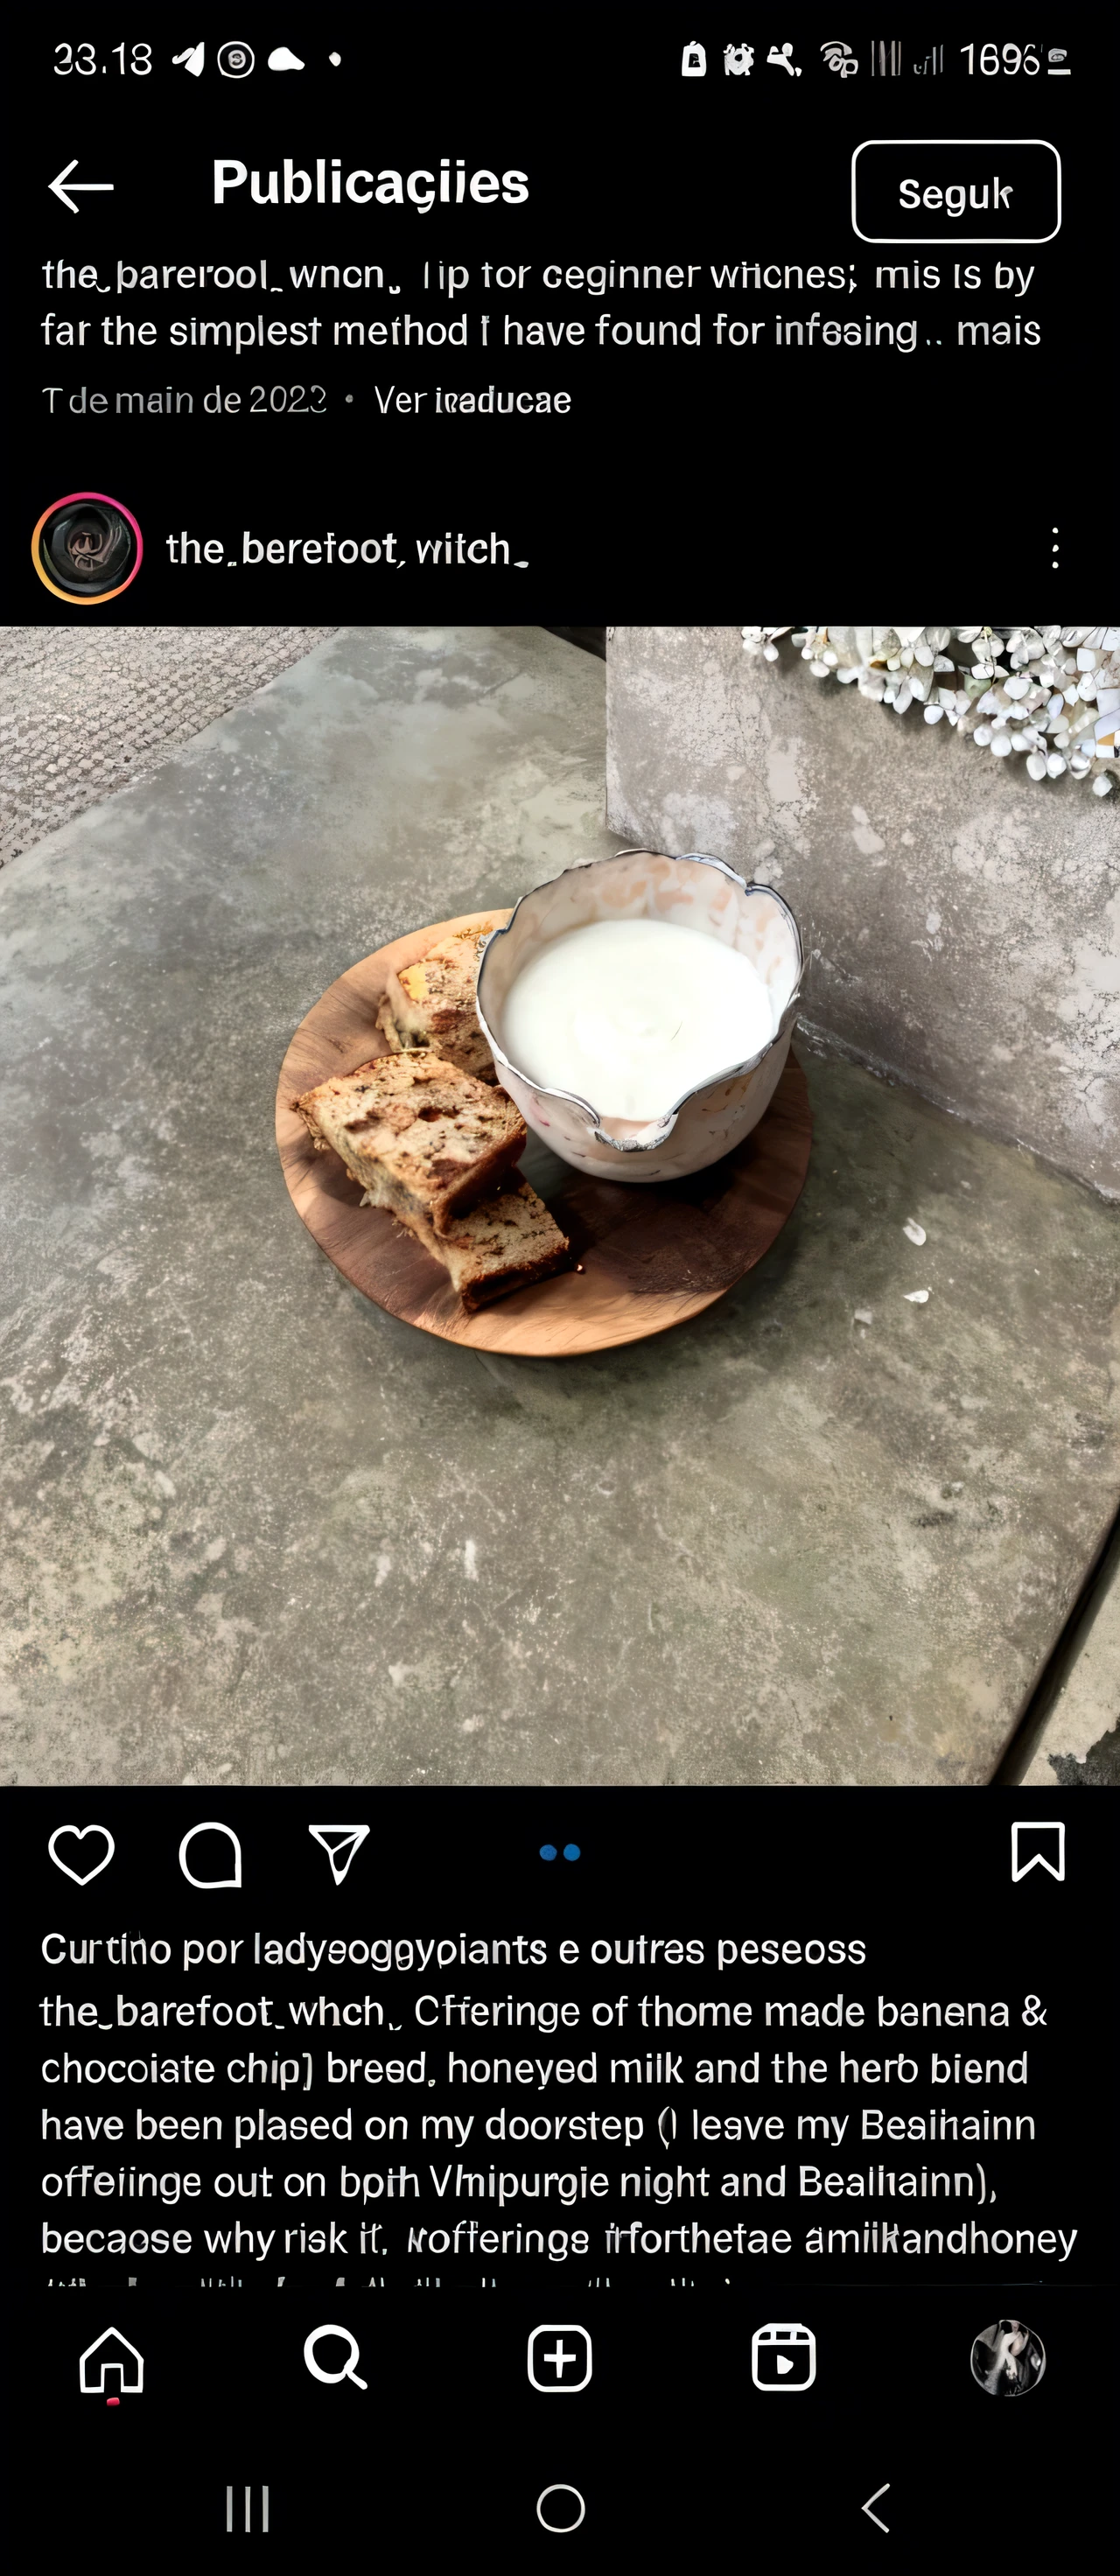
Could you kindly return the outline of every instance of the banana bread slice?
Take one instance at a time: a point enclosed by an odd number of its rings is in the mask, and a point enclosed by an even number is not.
[[[489,921],[481,927],[457,932],[433,948],[421,961],[390,974],[376,1021],[394,1053],[428,1049],[479,1079],[492,1083],[497,1080],[492,1054],[476,1018],[475,992],[479,954],[494,925]]]
[[[490,1193],[524,1148],[528,1132],[519,1111],[503,1090],[483,1083],[428,1050],[373,1059],[346,1076],[332,1076],[292,1101],[318,1147],[333,1146],[355,1179],[368,1189],[377,1188],[377,1201],[407,1221],[418,1216],[441,1236],[460,1210]]]
[[[560,1270],[569,1254],[569,1243],[530,1184],[515,1181],[452,1220],[446,1231],[437,1235],[422,1215],[403,1213],[386,1192],[380,1175],[365,1191],[362,1204],[387,1207],[448,1270],[452,1283],[469,1309],[475,1309],[519,1288],[534,1284]]]

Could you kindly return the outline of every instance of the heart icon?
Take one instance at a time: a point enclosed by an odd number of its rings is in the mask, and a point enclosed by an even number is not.
[[[49,1839],[48,1850],[52,1863],[80,1886],[86,1885],[108,1866],[114,1855],[115,1847],[114,1839],[106,1827],[94,1824],[81,1828],[70,1825],[59,1826]],[[80,1843],[90,1834],[102,1837],[107,1847],[104,1856],[84,1871],[73,1867],[59,1856],[56,1846],[64,1836],[72,1835]]]

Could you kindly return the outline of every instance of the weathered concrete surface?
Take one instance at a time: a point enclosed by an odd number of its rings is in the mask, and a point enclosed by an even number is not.
[[[293,1025],[346,962],[416,922],[500,900],[612,844],[602,822],[603,672],[594,660],[534,630],[350,633],[323,647],[158,774],[14,862],[0,874],[8,1279],[0,1357],[7,1772],[12,1781],[562,1782],[982,1782],[988,1778],[1120,1496],[1113,1301],[1118,1219],[1088,1193],[845,1062],[810,1061],[818,1136],[801,1209],[756,1277],[685,1331],[585,1362],[492,1362],[410,1332],[348,1291],[298,1223],[280,1178],[271,1129],[276,1072]],[[901,1231],[913,1215],[928,1229],[920,1250]]]
[[[1072,1658],[1028,1767],[1022,1771],[1023,1786],[1120,1785],[1120,1541],[1111,1552],[1107,1576],[1094,1599],[1081,1631],[1071,1642]]]
[[[613,628],[608,641],[608,813],[620,834],[676,853],[701,848],[779,886],[799,917],[813,958],[804,1013],[843,1047],[1004,1138],[1020,1141],[1108,1194],[1120,1195],[1120,796],[1098,799],[1073,778],[1031,783],[1017,757],[999,761],[914,711],[902,718],[810,673],[798,657],[771,665],[745,656],[738,628]]]

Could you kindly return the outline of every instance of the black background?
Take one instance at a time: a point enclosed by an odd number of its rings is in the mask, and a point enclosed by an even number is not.
[[[65,2458],[66,2488],[51,2497],[52,2567],[79,2541],[96,2566],[100,2532],[187,2566],[210,2539],[292,2565],[313,2545],[399,2547],[403,2516],[418,2564],[481,2533],[504,2567],[554,2544],[535,2521],[535,2496],[554,2479],[576,2483],[589,2506],[578,2544],[590,2564],[628,2544],[669,2566],[679,2550],[766,2528],[808,2566],[821,2549],[886,2546],[859,2508],[885,2480],[891,2494],[876,2507],[911,2564],[934,2566],[959,2545],[1000,2547],[1030,2494],[1030,2547],[1059,2546],[1101,2504],[1095,2464],[1107,2339],[1105,1909],[1111,1836],[1103,1793],[948,1798],[922,1792],[361,1791],[25,1791],[7,1802],[12,2163],[5,2223],[21,2249],[10,2348],[22,2495]],[[198,1991],[178,1972],[43,1970],[41,1934],[143,1930],[177,1939],[259,1926],[273,1933],[479,1933],[592,1939],[652,1935],[867,1939],[867,1968],[654,1972],[659,1991],[1007,1997],[1014,2010],[1009,2034],[932,2034],[940,2047],[1033,2049],[1028,2101],[1040,2124],[1031,2188],[1008,2193],[1007,2223],[1080,2225],[1075,2259],[1055,2261],[652,2260],[311,2262],[238,2267],[190,2258],[44,2261],[30,2250],[40,2212],[37,2061],[48,2047],[33,2005],[41,1991]],[[1023,2405],[989,2400],[968,2371],[973,2334],[1005,2314],[1025,2317],[1047,2348],[1047,2376]],[[818,2335],[817,2385],[782,2402],[751,2387],[750,2338],[761,2324],[798,2319]],[[588,2327],[596,2360],[590,2389],[552,2399],[530,2390],[524,2359],[529,2328],[554,2321]],[[145,2352],[146,2389],[114,2410],[78,2391],[77,2355],[111,2323]],[[242,1838],[243,1889],[192,1891],[179,1874],[177,1847],[188,1826],[217,1817]],[[1067,1881],[1010,1878],[1011,1818],[1066,1817]],[[46,1837],[65,1822],[108,1824],[117,1844],[111,1866],[82,1891],[51,1866]],[[327,2320],[355,2333],[368,2392],[312,2382],[301,2360],[304,2335]],[[552,1974],[448,1970],[415,1981],[441,1990],[561,1991]],[[350,1821],[373,1828],[337,1891],[309,1823]],[[708,2204],[708,2210],[791,2223],[875,2214],[875,2204]],[[642,1980],[580,1961],[561,1990],[587,1996]],[[861,2054],[928,2047],[930,2035],[864,2031],[846,2043]],[[1033,1990],[1048,2006],[1047,2045],[1015,2025],[1022,1998]],[[316,1991],[324,1981],[270,1971],[271,1992]],[[580,1844],[579,1862],[541,1861],[544,1841]],[[891,2203],[890,2216],[945,2220],[944,2208]],[[215,1994],[253,1989],[217,1968],[205,1980]],[[95,2095],[57,2088],[50,2107],[91,2107]],[[187,2107],[183,2090],[140,2095],[149,2108]],[[989,2095],[942,2089],[946,2108],[972,2109]],[[131,2108],[128,2090],[101,2088],[97,2107]],[[259,2532],[261,2483],[270,2485],[270,2535]],[[334,1972],[336,1990],[390,1981]],[[254,2486],[254,2531],[244,2535],[244,2485]],[[235,2535],[225,2533],[227,2484],[235,2486]],[[160,2217],[199,2223],[190,2203]],[[65,2045],[115,2047],[74,2031]],[[177,2032],[160,2049],[204,2044]]]
[[[724,78],[720,23],[692,24],[709,51],[706,79],[681,80],[682,23],[661,12],[576,10],[546,19],[509,11],[440,11],[288,25],[308,67],[296,76],[266,72],[276,22],[241,22],[258,64],[247,81],[222,80],[214,58],[229,25],[201,12],[209,59],[200,80],[172,67],[169,21],[84,20],[107,68],[87,80],[52,74],[53,22],[17,40],[13,96],[30,103],[10,156],[13,509],[5,613],[23,618],[217,622],[283,618],[735,617],[756,613],[759,577],[853,583],[937,559],[943,578],[1052,595],[1052,522],[1061,528],[1063,587],[1097,575],[1112,538],[1091,506],[1062,517],[1060,461],[1029,470],[1030,428],[1061,384],[1063,437],[1099,418],[1100,342],[1087,324],[1075,245],[1097,237],[1101,214],[1092,63],[1073,33],[1071,79],[966,76],[960,41],[1028,33],[943,12],[944,76],[914,75],[928,33],[906,45],[903,77],[869,78],[866,10],[849,30],[862,69],[846,82],[826,70],[819,47],[838,30],[816,10],[797,15],[798,81],[765,63],[780,24],[756,26],[752,77]],[[170,318],[255,312],[254,295],[64,296],[44,289],[43,260],[255,261],[265,254],[275,278],[293,261],[380,261],[402,296],[268,295],[270,316],[322,311],[329,343],[334,319],[401,311],[442,319],[463,308],[419,291],[423,261],[457,260],[473,269],[468,308],[583,319],[703,312],[706,338],[699,351],[335,351],[244,356],[170,350]],[[978,293],[938,293],[874,295],[876,252],[850,230],[850,154],[868,136],[941,134],[1051,136],[1063,153],[1065,211],[1058,241],[1017,256],[1037,269],[1025,301],[986,286]],[[346,209],[212,205],[215,153],[266,169],[338,153],[345,167],[438,168],[440,156],[530,175],[526,206]],[[581,263],[856,262],[856,294],[696,290],[659,297],[479,293],[478,262]],[[69,490],[104,490],[138,515],[148,551],[138,582],[105,609],[73,610],[36,581],[26,544],[37,515]],[[273,567],[172,570],[164,536],[185,526],[198,537],[404,533],[405,572]],[[570,387],[572,416],[491,421],[378,415],[372,383]],[[192,419],[46,417],[46,383],[193,387]],[[917,349],[772,348],[774,312],[827,319],[917,315]],[[41,315],[87,311],[159,321],[158,348],[101,364],[93,349],[44,352]],[[320,417],[201,417],[203,387],[317,379],[328,399]],[[417,571],[412,538],[446,528],[509,537],[510,570]],[[1040,348],[958,348],[957,317],[1040,320]],[[763,350],[716,351],[709,328],[716,310],[769,321]],[[86,195],[71,216],[47,184],[76,155],[78,178],[113,178],[113,196]],[[108,49],[143,35],[154,45],[153,75],[121,79]],[[1012,455],[1025,472],[1012,509],[999,501]]]
[[[1000,2559],[1011,2544],[1073,2564],[1104,2509],[1107,2409],[1097,2299],[1086,2293],[1022,2292],[1010,2305],[1041,2337],[1048,2363],[1041,2384],[1019,2403],[991,2399],[970,2377],[971,2339],[1006,2310],[992,2292],[798,2296],[791,2311],[817,2332],[817,2383],[794,2397],[759,2393],[750,2382],[751,2332],[787,2309],[762,2295],[725,2292],[723,2307],[681,2289],[652,2315],[556,2279],[536,2301],[451,2303],[443,2292],[417,2292],[409,2305],[331,2290],[318,2303],[274,2291],[271,2313],[258,2321],[217,2291],[204,2321],[174,2311],[152,2319],[137,2292],[119,2322],[146,2354],[145,2392],[113,2409],[78,2391],[76,2353],[111,2317],[75,2294],[19,2345],[35,2381],[18,2412],[27,2447],[18,2487],[48,2535],[44,2565],[62,2568],[78,2545],[101,2565],[198,2566],[253,2547],[266,2568],[338,2563],[428,2567],[479,2551],[501,2570],[532,2564],[555,2543],[536,2523],[536,2497],[552,2482],[573,2483],[586,2499],[587,2519],[572,2544],[584,2566],[737,2564],[780,2549],[786,2567],[874,2564],[873,2551],[919,2569]],[[593,2377],[587,2391],[547,2397],[528,2385],[527,2331],[544,2322],[582,2323],[592,2335]],[[303,2336],[323,2320],[349,2325],[368,2390],[315,2383],[302,2364]],[[891,2491],[874,2505],[889,2540],[860,2511],[885,2481]],[[317,2346],[322,2367],[341,2367],[346,2347]],[[269,2485],[270,2535],[260,2533],[260,2487]],[[67,2471],[45,2502],[49,2459]],[[226,2533],[226,2486],[234,2485],[234,2536]],[[252,2485],[252,2533],[244,2536],[244,2487]]]
[[[918,2058],[920,2079],[878,2097],[886,2111],[1032,2110],[1038,2136],[1016,2150],[1008,2225],[1080,2226],[1074,2262],[1032,2262],[1028,2277],[1092,2283],[1105,2267],[1104,2164],[1098,2148],[1106,2068],[1100,1984],[1108,1813],[1098,1797],[937,1798],[924,1791],[693,1791],[213,1790],[25,1791],[6,1808],[15,1931],[8,1964],[19,2117],[14,2137],[19,2273],[28,2289],[81,2262],[33,2255],[40,2224],[191,2224],[200,2245],[202,2202],[177,2207],[41,2199],[39,2170],[102,2152],[40,2142],[38,2111],[125,2111],[126,2135],[104,2160],[208,2167],[213,2152],[130,2143],[134,2110],[335,2112],[355,2100],[355,2140],[341,2155],[351,2170],[363,2162],[358,2112],[476,2112],[468,2163],[617,2163],[589,2148],[493,2148],[482,2141],[482,2115],[494,2109],[644,2111],[648,2137],[623,2163],[661,2162],[649,2121],[667,2098],[681,2109],[670,2161],[759,2164],[768,2151],[695,2147],[684,2111],[784,2110],[787,2140],[768,2159],[798,2158],[788,2114],[848,2107],[858,2096],[837,2083],[772,2090],[770,2054]],[[42,2087],[39,2061],[55,2054],[226,2057],[240,2049],[290,2056],[305,2048],[373,2058],[427,2053],[436,2088],[343,2086],[294,2091],[119,2085]],[[378,1994],[399,2030],[291,2029],[267,2043],[258,2030],[43,2027],[41,1996],[91,1997],[108,2018],[116,1995],[195,1998],[203,1986],[217,1998]],[[548,1967],[418,1965],[398,1979],[363,1967],[257,1968],[248,1940],[236,1964],[182,1970],[182,1942],[259,1931],[266,1937],[544,1936]],[[446,2084],[447,2050],[465,2057],[583,2056],[684,2050],[685,2084],[646,2088]],[[412,2007],[420,1994],[574,1997],[584,2007],[578,2028],[545,2039],[532,2028],[418,2026]],[[978,2205],[754,2200],[683,2208],[709,2224],[790,2224],[874,2218],[987,2223]],[[753,2000],[749,2031],[641,2031],[633,2008],[623,2030],[593,2028],[591,2001],[621,1993]],[[718,1938],[866,1941],[866,1966],[751,1965],[716,1971]],[[1007,1999],[1010,2029],[876,2027],[874,1998]],[[42,1937],[124,1933],[171,1939],[169,1966],[44,1966]],[[187,1828],[217,1818],[242,1839],[241,1889],[189,1887],[176,1857]],[[1065,1883],[1037,1869],[1010,1881],[1010,1818],[1067,1813]],[[47,1836],[65,1822],[107,1824],[117,1844],[110,1866],[80,1889],[49,1860]],[[1015,2056],[1030,2051],[1028,2086],[928,2086],[928,2053]],[[831,1999],[839,1990],[865,2003],[862,2029],[766,2030],[762,1998]],[[705,1966],[595,1965],[589,1945],[645,1935],[706,1938]],[[758,2050],[764,2079],[757,2089],[697,2090],[688,2077],[695,2057]],[[851,2278],[846,2258],[739,2258],[771,2295],[791,2278]],[[853,2119],[843,2151],[801,2150],[822,2163],[946,2163],[949,2149],[857,2144]],[[372,1826],[339,1888],[308,1825],[350,1821]],[[451,2263],[455,2276],[552,2283],[556,2264],[513,2257]],[[932,2257],[917,2269],[946,2283],[1001,2278],[1006,2265]],[[557,2222],[590,2226],[593,2250],[615,2208],[589,2200],[552,2212]],[[627,2294],[646,2295],[677,2259],[624,2263]],[[472,2203],[454,2213],[506,2225],[541,2212]],[[278,2258],[242,2266],[248,2295],[271,2295]],[[415,2116],[406,2151],[387,2144],[366,2153],[371,2166],[417,2157]],[[140,2261],[147,2275],[193,2275],[194,2257]],[[98,2282],[120,2287],[139,2264],[99,2259]],[[380,2202],[365,2216],[433,2220],[435,2211]],[[411,2287],[417,2263],[377,2260],[392,2287]],[[1022,2025],[1020,2007],[1033,1992],[1048,2010],[1045,2030]],[[730,2265],[715,2254],[689,2268],[721,2282]],[[194,1844],[196,1872],[222,1867],[213,1845]],[[580,1941],[580,1961],[562,1967],[556,1947],[564,1936]],[[952,2161],[998,2161],[996,2149],[959,2147]],[[643,2200],[626,2211],[656,2227],[659,2207]],[[309,2259],[309,2282],[341,2266]],[[595,2250],[584,2268],[597,2276],[607,2259]]]

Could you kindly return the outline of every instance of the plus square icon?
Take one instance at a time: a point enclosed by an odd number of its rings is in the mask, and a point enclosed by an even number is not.
[[[592,2350],[589,2332],[580,2326],[540,2325],[530,2333],[528,2345],[528,2374],[531,2386],[544,2393],[572,2393],[586,2388],[592,2376]]]

